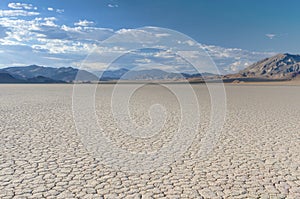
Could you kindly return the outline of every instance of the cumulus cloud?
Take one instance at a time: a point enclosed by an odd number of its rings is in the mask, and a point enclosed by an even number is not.
[[[273,52],[254,52],[236,48],[224,48],[219,46],[209,45],[202,45],[192,40],[178,41],[174,42],[171,38],[169,46],[154,45],[159,42],[161,38],[157,37],[158,32],[151,29],[145,30],[123,29],[115,31],[117,37],[111,39],[114,46],[122,44],[122,47],[126,46],[137,47],[138,45],[130,44],[133,42],[142,42],[146,47],[149,46],[163,50],[149,50],[137,52],[133,52],[133,56],[130,61],[128,57],[122,59],[122,67],[126,66],[130,67],[135,66],[151,67],[151,65],[161,63],[167,66],[172,66],[182,72],[197,72],[186,62],[193,60],[191,63],[197,63],[200,67],[202,72],[217,72],[211,63],[209,55],[215,63],[219,71],[224,74],[236,72],[263,58],[265,58],[277,54]],[[171,48],[180,50],[180,56],[184,56],[185,60],[175,55],[167,50]],[[168,35],[163,35],[164,39],[168,40]],[[109,53],[114,53],[113,49],[109,49]]]
[[[69,27],[65,25],[59,26],[61,25],[56,24],[57,18],[53,17],[39,17],[29,20],[4,17],[0,19],[0,26],[6,33],[0,40],[0,45],[5,46],[27,46],[31,49],[33,53],[46,53],[50,55],[54,54],[58,56],[63,55],[71,55],[75,56],[87,54],[95,48],[95,44],[113,34],[114,31],[111,29],[91,27]]]
[[[170,46],[176,48],[184,47],[186,51],[183,50],[181,55],[189,59],[196,59],[206,51],[215,62],[222,73],[228,73],[235,72],[261,59],[276,54],[271,52],[254,52],[236,48],[224,48],[219,46],[209,45],[202,45],[204,51],[199,54],[195,49],[201,46],[197,42],[190,40],[182,41],[170,40],[170,45],[163,46],[158,42],[162,40],[167,41],[169,37],[172,38],[170,34],[160,32],[159,29],[152,28],[136,30],[137,29],[122,29],[115,31],[113,29],[96,27],[93,21],[83,20],[75,22],[73,26],[61,25],[56,17],[47,17],[39,16],[26,18],[17,16],[33,16],[41,14],[37,12],[31,12],[25,8],[15,10],[0,10],[0,50],[4,52],[0,57],[6,60],[2,63],[8,63],[7,59],[11,59],[11,64],[23,61],[13,56],[30,57],[32,63],[44,65],[48,63],[58,66],[65,64],[69,65],[81,62],[87,54],[96,48],[99,53],[108,57],[114,55],[122,55],[127,53],[131,46],[134,46],[134,42],[142,42],[148,46],[152,46],[161,50],[146,50],[132,53],[119,65],[138,66],[148,68],[164,65],[167,68],[172,68],[182,72],[194,72],[183,59],[173,54],[168,50]],[[112,42],[111,45],[98,47],[100,42],[114,34],[120,37]],[[98,66],[106,63],[93,61],[90,65],[91,68]],[[204,66],[203,72],[212,72],[207,70]],[[201,62],[203,66],[207,63]],[[53,11],[58,11],[53,8]]]
[[[43,18],[41,24],[40,22],[40,26],[54,27],[58,27],[57,23],[56,25],[55,22],[57,19],[54,17],[45,17],[47,18]]]
[[[93,21],[83,20],[79,20],[79,21],[74,23],[75,26],[90,26],[94,25],[94,22]]]
[[[48,7],[47,10],[50,11],[54,11],[54,8],[50,7]]]
[[[21,3],[16,2],[18,3],[11,2],[13,3],[10,3],[9,2],[8,7],[14,9],[18,9],[22,10],[23,9],[30,10],[32,9],[37,10],[37,7],[35,7],[31,4]]]
[[[22,10],[0,10],[0,17],[9,17],[24,16],[35,16],[40,14],[41,13],[28,11]]]
[[[32,45],[32,48],[37,51],[48,52],[51,54],[77,54],[84,54],[82,53],[88,54],[95,46],[92,44],[83,43],[78,41],[76,42],[68,40],[52,39],[50,42],[48,39],[40,38],[37,40],[41,43],[40,44]]]

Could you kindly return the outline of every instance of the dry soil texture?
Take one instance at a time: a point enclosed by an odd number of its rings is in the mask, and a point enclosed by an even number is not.
[[[300,86],[292,86],[226,85],[227,99],[227,110],[226,121],[218,142],[213,150],[209,155],[202,159],[197,158],[200,142],[208,126],[210,111],[210,101],[205,85],[193,85],[199,100],[200,110],[202,117],[200,127],[192,144],[181,157],[169,165],[167,170],[157,170],[144,173],[126,172],[118,170],[94,158],[82,143],[76,131],[72,113],[72,85],[0,85],[0,198],[184,198],[300,198]],[[123,136],[114,124],[112,117],[109,111],[109,94],[113,85],[107,85],[96,94],[96,107],[99,120],[107,122],[102,124],[105,128],[106,135],[118,146],[133,152],[155,151],[169,141],[173,131],[181,118],[177,114],[178,102],[172,94],[160,87],[152,85],[146,87],[135,94],[132,98],[130,107],[132,118],[138,124],[143,125],[149,121],[148,108],[152,102],[161,101],[172,114],[167,115],[168,120],[162,134],[156,135],[145,142],[141,139],[131,139],[127,136]],[[92,85],[81,85],[88,87]]]

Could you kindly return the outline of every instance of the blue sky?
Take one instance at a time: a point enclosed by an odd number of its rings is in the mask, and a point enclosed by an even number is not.
[[[224,1],[210,0],[190,0],[186,1],[180,0],[100,0],[89,0],[85,1],[79,0],[51,0],[47,1],[35,0],[12,1],[0,0],[0,67],[19,65],[37,64],[48,66],[78,66],[88,53],[106,38],[123,30],[128,30],[146,26],[155,26],[172,29],[186,34],[204,46],[205,50],[210,54],[222,72],[234,72],[260,59],[274,54],[287,52],[296,54],[300,52],[300,14],[299,10],[300,1],[294,0],[285,1],[269,0],[228,0]]]

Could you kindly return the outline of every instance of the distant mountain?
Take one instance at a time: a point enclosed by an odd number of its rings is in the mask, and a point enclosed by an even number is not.
[[[96,74],[100,77],[101,74],[101,79],[102,81],[117,80],[121,79],[121,77],[125,75],[125,74],[129,72],[129,70],[124,68],[120,68],[122,69],[112,70],[107,70],[103,72],[103,71],[98,72],[98,74],[96,71],[95,75]]]
[[[120,78],[123,80],[171,80],[184,79],[184,76],[178,73],[170,73],[162,70],[156,69],[152,69],[148,70],[143,70],[137,71],[131,70],[133,71],[128,71],[125,75]]]
[[[60,80],[56,80],[42,76],[38,76],[36,77],[30,78],[25,81],[28,83],[67,83],[64,81]]]
[[[167,80],[174,81],[186,79],[191,80],[216,79],[223,78],[223,80],[228,82],[236,80],[243,81],[247,79],[250,81],[273,80],[277,80],[279,79],[283,80],[295,78],[296,76],[300,76],[300,55],[293,55],[285,53],[287,54],[279,54],[269,58],[264,59],[258,62],[253,64],[236,74],[233,74],[221,76],[209,73],[196,74],[180,73],[169,72],[158,69],[140,70],[131,70],[123,68],[116,70],[107,70],[103,72],[100,71],[96,72],[90,72],[70,67],[66,67],[56,68],[33,65],[22,67],[11,67],[0,69],[0,83],[58,83],[78,81],[82,81],[86,82],[93,81],[98,81],[98,77],[101,76],[101,81],[120,80]]]
[[[4,72],[0,70],[0,83],[21,83],[25,81],[23,80],[21,80],[14,77],[8,73],[6,72]]]
[[[242,77],[259,77],[277,79],[290,79],[295,77],[300,74],[300,55],[292,55],[287,53],[285,54],[279,54],[269,58],[264,59],[258,62],[253,64],[245,69],[236,74]]]
[[[211,73],[206,72],[202,73],[201,74],[199,73],[193,74],[181,73],[184,77],[188,78],[192,78],[207,77],[211,77],[218,76],[218,75]]]
[[[86,82],[91,81],[97,81],[101,75],[101,81],[120,80],[161,80],[171,80],[194,79],[201,79],[208,76],[214,76],[214,74],[208,73],[198,74],[176,73],[168,72],[158,69],[140,70],[138,71],[134,70],[130,70],[123,68],[116,70],[109,70],[102,72],[100,71],[92,73],[84,70],[81,70],[70,67],[64,67],[58,68],[46,67],[34,65],[19,67],[11,67],[5,68],[0,70],[1,77],[0,83],[58,83],[78,81],[82,81]]]
[[[194,78],[200,78],[210,76],[214,76],[214,74],[210,73],[197,74],[177,73],[167,72],[159,69],[139,70],[130,70],[123,68],[116,70],[109,70],[102,72],[96,72],[96,73],[99,77],[101,74],[101,80],[105,81],[110,80],[176,80]]]
[[[50,79],[60,82],[62,81],[66,82],[70,82],[75,80],[79,70],[71,67],[64,67],[58,68],[46,67],[34,65],[29,65],[31,66],[19,67],[14,67],[4,68],[3,70],[10,74],[17,79],[26,80],[33,80],[32,78],[40,77],[39,79],[41,80],[41,77],[47,78],[49,79],[47,81],[51,81]],[[78,80],[81,81],[88,81],[97,80],[97,77],[91,73],[83,70],[80,70],[80,75]]]

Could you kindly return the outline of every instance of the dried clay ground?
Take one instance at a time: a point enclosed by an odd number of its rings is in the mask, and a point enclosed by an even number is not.
[[[0,198],[156,198],[300,198],[300,86],[268,85],[225,85],[227,100],[226,120],[221,133],[215,147],[205,158],[199,159],[195,155],[200,147],[200,143],[209,122],[210,108],[210,101],[205,85],[198,84],[192,85],[199,99],[200,111],[203,117],[198,131],[191,145],[182,156],[175,161],[170,163],[167,170],[155,170],[147,172],[126,172],[105,164],[93,156],[82,142],[76,130],[72,112],[72,85],[6,85],[2,84],[0,90]],[[152,144],[147,145],[139,139],[131,139],[127,137],[118,136],[119,132],[109,111],[109,94],[113,85],[106,85],[96,95],[96,112],[107,130],[106,134],[115,142],[117,146],[122,147],[130,152],[135,151],[156,150],[164,145],[170,138],[180,119],[176,114],[168,115],[167,126],[158,139],[148,139]],[[160,86],[150,85],[136,93],[132,98],[130,108],[132,116],[136,123],[142,125],[149,120],[147,113],[149,103],[162,101],[167,110],[178,109],[178,102],[173,95]],[[87,87],[91,85],[81,85]]]

